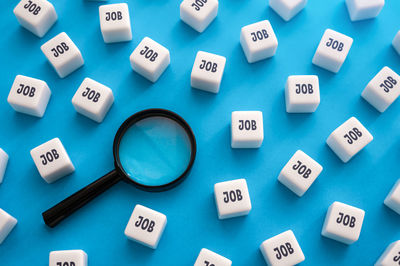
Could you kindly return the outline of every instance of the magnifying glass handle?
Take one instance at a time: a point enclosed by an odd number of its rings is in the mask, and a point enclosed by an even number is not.
[[[46,211],[42,213],[43,218],[46,225],[50,227],[54,227],[63,220],[105,191],[112,186],[121,180],[119,175],[115,169],[99,179],[90,184],[69,197],[59,203]]]

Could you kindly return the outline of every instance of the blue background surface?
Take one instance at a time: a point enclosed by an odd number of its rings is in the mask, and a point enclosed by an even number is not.
[[[354,23],[350,20],[343,0],[310,0],[304,11],[287,24],[269,8],[266,0],[221,0],[218,16],[204,33],[199,34],[179,20],[179,1],[152,0],[129,1],[133,38],[131,42],[107,45],[103,43],[98,20],[98,2],[53,0],[60,19],[42,40],[20,27],[12,12],[17,1],[0,1],[1,19],[0,58],[1,104],[0,146],[11,156],[4,180],[0,187],[0,207],[18,219],[18,225],[0,247],[0,265],[47,265],[50,250],[83,249],[88,253],[90,265],[192,265],[201,248],[205,247],[231,259],[234,265],[265,265],[258,247],[264,240],[289,229],[293,230],[306,257],[304,265],[371,265],[376,261],[388,244],[400,238],[400,216],[382,205],[384,199],[399,176],[400,140],[400,102],[395,102],[384,114],[380,114],[359,96],[372,77],[385,65],[400,73],[400,58],[391,47],[391,42],[399,28],[400,1],[389,0],[377,19]],[[192,173],[184,183],[170,191],[157,194],[140,191],[124,182],[117,185],[54,229],[46,228],[40,213],[113,168],[112,145],[114,135],[120,124],[134,112],[150,107],[166,108],[177,112],[188,121],[197,136],[198,154]],[[333,201],[339,201],[364,209],[366,214],[359,242],[349,246],[321,237],[320,233],[327,209]],[[40,119],[14,112],[6,100],[13,81],[17,73],[45,80],[53,92],[44,117]],[[72,96],[85,77],[90,77],[112,88],[116,101],[102,124],[98,124],[76,113],[71,103]],[[152,250],[128,240],[123,233],[134,206],[139,203],[168,215],[168,223],[158,248]],[[76,168],[76,172],[50,185],[40,177],[29,154],[31,149],[55,137],[60,137]],[[343,164],[324,142],[329,134],[351,116],[355,116],[368,128],[376,139],[347,164]],[[237,178],[247,178],[253,208],[248,216],[220,221],[217,216],[213,195],[213,183]],[[316,74],[320,78],[321,104],[315,113],[302,115],[285,113],[284,86],[288,74]],[[171,65],[154,85],[130,70],[129,55],[144,36],[148,36],[170,49]],[[324,170],[306,194],[300,199],[278,182],[277,177],[281,169],[297,149],[301,149],[323,165]],[[239,43],[240,27],[265,19],[270,20],[279,41],[277,53],[273,58],[254,64],[247,63]],[[85,60],[85,66],[64,79],[60,79],[39,50],[42,44],[64,30],[79,48]],[[263,112],[265,139],[261,148],[253,150],[234,150],[230,148],[230,114],[236,110],[259,110]],[[355,38],[347,59],[339,73],[335,75],[312,65],[311,60],[323,33],[328,27]],[[198,49],[226,56],[227,62],[220,92],[216,95],[190,88],[190,73]]]

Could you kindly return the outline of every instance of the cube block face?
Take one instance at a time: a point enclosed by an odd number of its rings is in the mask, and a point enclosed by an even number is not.
[[[231,148],[259,148],[262,144],[264,136],[263,129],[263,119],[262,112],[258,111],[236,111],[232,112],[231,121]]]
[[[38,117],[43,117],[44,114],[51,95],[51,92],[47,84],[43,81],[38,79],[27,77],[28,76],[17,75],[15,79],[7,99],[8,102],[12,107],[15,111]]]
[[[246,180],[244,179],[238,179],[230,181],[221,182],[214,185],[214,193],[218,214],[219,219],[223,219],[230,218],[247,215],[251,209],[251,203]]]
[[[312,61],[314,64],[329,71],[336,73],[338,72],[346,59],[351,47],[353,42],[352,38],[338,32],[334,31],[330,29],[327,29],[324,34],[320,42]]]
[[[374,265],[377,266],[394,266],[399,265],[400,258],[399,253],[400,255],[400,240],[399,240],[395,242],[394,242],[389,245],[381,256],[378,260]]]
[[[103,5],[99,7],[99,11],[100,25],[103,38],[105,43],[109,43],[129,41],[132,39],[131,25],[130,20],[128,4],[124,3],[116,4]]]
[[[398,180],[384,201],[384,204],[391,209],[397,213],[400,214],[400,180]]]
[[[62,265],[62,266],[66,265],[71,266],[87,266],[88,264],[88,258],[86,253],[82,250],[63,250],[61,251],[54,251],[50,252],[49,259],[49,266],[58,266]]]
[[[31,150],[31,156],[41,176],[47,183],[51,183],[75,171],[75,169],[64,147],[61,142],[58,138],[55,138]]]
[[[241,45],[248,62],[251,63],[259,61],[273,56],[276,52],[278,45],[278,41],[271,25],[268,20],[264,20],[244,27],[241,29],[240,40]]]
[[[17,223],[17,220],[2,209],[0,209],[0,244],[4,243],[3,242],[12,230]]]
[[[215,18],[217,16],[219,4],[217,0],[184,0],[180,5],[180,19],[200,33],[204,31]]]
[[[380,112],[384,112],[400,95],[400,76],[388,67],[384,67],[368,84],[362,93],[362,97]]]
[[[392,45],[393,47],[400,56],[400,32],[399,30],[392,42]]]
[[[288,21],[294,17],[296,15],[306,6],[307,2],[307,0],[270,0],[269,2],[269,6],[280,16],[286,21]]]
[[[192,69],[191,76],[191,86],[198,89],[208,91],[214,93],[218,93],[223,75],[226,61],[225,57],[205,52],[199,51],[196,56],[196,58]]]
[[[114,97],[111,89],[89,78],[85,78],[73,97],[72,103],[77,112],[99,123],[101,123],[112,105],[114,100]]]
[[[290,230],[288,230],[263,242],[260,247],[262,253],[267,264],[273,266],[277,266],[296,265],[300,263],[306,259],[295,237],[294,233]]]
[[[167,217],[163,214],[148,208],[141,205],[136,205],[130,218],[125,231],[125,235],[130,239],[137,242],[154,249],[157,247],[166,225],[167,221]]]
[[[72,41],[65,32],[62,32],[41,46],[42,51],[61,79],[65,77],[83,65],[84,61],[80,51],[76,45]]]
[[[365,213],[364,210],[345,204],[338,202],[334,202],[329,208],[327,213],[321,234],[324,236],[346,244],[351,244],[357,241],[359,237],[361,231]]]
[[[285,90],[286,111],[290,113],[310,113],[316,110],[320,103],[320,98],[319,81],[318,76],[312,75],[298,75],[296,76],[289,76],[286,83]]]
[[[355,117],[352,117],[332,132],[326,141],[328,145],[345,164],[347,162],[360,151],[373,140],[373,136],[370,133]]]
[[[232,261],[222,256],[207,249],[203,248],[200,252],[200,253],[194,264],[194,266],[208,266],[206,265],[212,266],[210,265],[219,266],[230,266],[232,265]]]
[[[49,2],[45,0],[21,0],[18,4],[14,9],[14,13],[21,26],[32,32],[34,34],[39,37],[43,37],[47,32],[53,25],[57,20],[57,15],[54,6]]]
[[[374,18],[379,15],[385,3],[385,0],[346,0],[346,3],[350,17],[351,21],[356,21]]]
[[[152,82],[156,82],[161,75],[163,73],[170,63],[170,54],[168,49],[149,38],[145,37],[135,49],[130,56],[130,61],[132,69],[136,72]]]
[[[4,175],[6,170],[9,158],[8,154],[2,149],[0,147],[0,185],[3,181]]]
[[[298,150],[284,167],[280,173],[278,179],[281,183],[287,187],[297,195],[301,197],[309,188],[322,171],[323,167],[318,163],[306,154],[300,150]]]

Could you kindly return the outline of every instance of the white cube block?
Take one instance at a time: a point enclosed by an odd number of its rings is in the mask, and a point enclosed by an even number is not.
[[[62,32],[41,46],[41,50],[54,68],[58,75],[63,78],[82,66],[84,63],[84,61],[80,51],[76,45],[72,41],[65,32]]]
[[[259,61],[273,56],[276,52],[278,45],[278,41],[269,20],[265,20],[252,24],[246,26],[241,29],[240,40],[241,45],[248,62],[251,63]]]
[[[75,171],[75,169],[66,151],[59,138],[55,138],[35,148],[30,151],[31,156],[41,176],[47,183],[51,183]]]
[[[21,75],[17,75],[11,88],[7,101],[12,107],[15,111],[38,117],[43,117],[44,114],[51,95],[51,92],[46,82],[41,80]]]
[[[214,186],[214,193],[216,205],[218,211],[218,215],[219,219],[223,219],[230,218],[247,215],[251,209],[251,203],[246,180],[244,179],[239,179],[217,183]]]
[[[289,76],[286,83],[285,90],[286,111],[290,113],[310,113],[316,110],[320,103],[320,98],[319,81],[318,76],[314,75],[297,75],[295,76]]]
[[[2,244],[2,243],[12,230],[17,223],[17,220],[13,217],[0,208],[0,244]]]
[[[345,122],[331,133],[326,142],[328,145],[345,164],[347,162],[373,140],[373,137],[370,133],[355,117],[352,117]]]
[[[231,117],[231,148],[259,148],[262,144],[264,136],[263,129],[263,117],[261,111],[233,111]]]
[[[357,241],[359,238],[365,214],[364,210],[342,203],[335,201],[329,208],[326,216],[321,234],[326,237],[349,245]]]
[[[88,264],[88,258],[86,253],[82,250],[63,250],[59,251],[54,251],[50,252],[49,259],[49,266],[87,266]]]
[[[261,251],[267,264],[271,266],[281,266],[296,265],[300,263],[306,259],[298,243],[292,230],[289,230],[282,233],[264,241],[261,245],[260,248]]]
[[[18,4],[14,9],[14,13],[20,25],[33,33],[39,37],[43,37],[58,19],[54,6],[49,2],[45,0],[21,0]]]
[[[232,261],[222,256],[207,249],[203,248],[204,249],[201,249],[200,253],[196,260],[194,264],[194,266],[230,266],[232,265]]]
[[[286,21],[288,21],[294,17],[296,15],[306,6],[307,2],[307,0],[270,0],[269,2],[269,6],[280,16]]]
[[[362,93],[362,97],[379,111],[383,112],[399,97],[400,93],[400,76],[388,67],[384,67],[368,84]]]
[[[111,89],[102,84],[95,81],[86,77],[76,92],[72,99],[72,103],[76,111],[81,114],[99,123],[101,123],[112,105],[114,100],[114,97]]]
[[[167,218],[164,214],[138,204],[134,209],[125,230],[125,234],[128,238],[151,248],[156,249],[165,228],[167,222]]]
[[[390,244],[378,260],[374,265],[377,266],[393,266],[400,265],[400,240],[399,240]]]
[[[301,197],[309,188],[322,171],[323,167],[318,163],[302,151],[298,150],[284,167],[280,173],[278,179],[281,183],[287,187],[297,195]]]
[[[379,15],[385,3],[385,0],[346,0],[346,3],[350,17],[351,21],[356,21],[374,18]]]
[[[125,3],[118,4],[103,5],[99,7],[99,13],[101,32],[105,43],[109,43],[129,41],[132,39],[131,25],[130,20],[128,5]]]
[[[335,73],[339,71],[345,60],[349,52],[353,42],[352,38],[338,32],[334,31],[330,29],[327,29],[324,34],[321,40],[314,56],[312,60],[312,63],[320,67]]]
[[[392,45],[393,47],[400,56],[400,31],[398,31],[395,37],[392,42]]]
[[[215,93],[218,93],[223,75],[226,61],[225,57],[201,51],[199,51],[196,56],[196,58],[192,69],[191,76],[191,86],[198,89],[207,91]]]
[[[200,33],[204,31],[215,18],[218,12],[218,4],[219,6],[218,0],[183,0],[180,6],[180,19]]]
[[[2,149],[0,147],[0,185],[3,181],[4,175],[6,170],[9,158],[8,154]]]
[[[392,189],[389,193],[384,201],[384,204],[391,209],[397,213],[400,214],[400,178],[395,184]]]
[[[170,63],[170,54],[168,49],[149,38],[145,37],[138,45],[130,56],[130,61],[132,69],[144,77],[153,82],[156,82],[161,75],[163,73]]]

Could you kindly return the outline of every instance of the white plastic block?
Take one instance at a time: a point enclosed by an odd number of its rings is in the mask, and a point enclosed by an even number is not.
[[[15,111],[38,117],[43,117],[44,114],[51,95],[51,92],[46,82],[41,80],[21,75],[17,75],[11,88],[7,101],[12,107]]]
[[[240,40],[241,45],[248,62],[253,63],[264,59],[269,58],[275,55],[278,45],[278,41],[271,25],[268,20],[264,20],[256,23],[245,26],[241,29]]]
[[[351,47],[353,42],[352,38],[340,33],[330,29],[327,29],[324,34],[321,40],[314,56],[312,60],[312,63],[320,67],[332,72],[337,73],[340,69],[346,59]]]
[[[331,133],[326,142],[328,145],[345,164],[347,162],[373,140],[373,137],[370,133],[355,117],[352,117],[345,122]]]
[[[0,185],[3,181],[4,175],[6,170],[9,158],[8,154],[2,149],[0,147]]]
[[[298,150],[284,167],[280,173],[278,179],[280,182],[300,197],[306,192],[313,183],[318,176],[322,172],[323,168],[319,163],[314,160],[302,151]]]
[[[0,208],[0,244],[2,244],[2,243],[12,230],[17,223],[17,220],[13,217]]]
[[[264,136],[263,129],[263,117],[261,111],[233,111],[231,117],[231,148],[259,148],[262,144]]]
[[[31,150],[30,154],[41,176],[47,183],[51,183],[75,171],[75,169],[64,147],[61,142],[59,138],[55,138]]]
[[[151,248],[156,249],[165,228],[167,221],[167,217],[161,213],[148,208],[141,205],[136,205],[130,218],[125,230],[125,234],[128,238]]]
[[[223,219],[230,218],[247,215],[251,209],[251,203],[246,180],[244,179],[237,179],[234,180],[217,183],[214,186],[214,193],[216,205],[218,211],[218,215],[219,219]]]
[[[325,220],[321,234],[326,237],[349,245],[357,241],[359,237],[361,231],[365,213],[364,210],[342,203],[335,201],[329,208]]]
[[[393,187],[389,194],[387,196],[385,200],[384,199],[384,204],[391,209],[397,213],[400,214],[400,178]]]
[[[379,111],[383,112],[399,97],[400,93],[400,76],[388,67],[384,67],[368,84],[362,93],[362,97]]]
[[[230,266],[232,265],[232,261],[222,256],[207,249],[203,248],[200,252],[199,256],[198,256],[196,262],[195,260],[194,266]]]
[[[395,266],[400,264],[400,240],[399,240],[390,244],[378,260],[374,265],[377,266]]]
[[[130,56],[130,61],[132,69],[138,73],[152,82],[156,82],[161,75],[163,73],[170,63],[170,54],[168,49],[149,38],[145,37],[138,45]]]
[[[76,45],[72,41],[65,32],[62,32],[41,46],[41,50],[54,68],[58,75],[63,78],[82,66],[84,63],[84,61],[80,51]]]
[[[20,25],[33,33],[39,37],[43,37],[58,19],[54,6],[48,1],[44,0],[21,0],[18,4],[14,9],[14,13]]]
[[[351,21],[356,21],[368,19],[377,17],[381,11],[385,3],[385,0],[346,0],[346,3],[350,17]]]
[[[72,99],[72,103],[76,111],[81,114],[99,123],[101,123],[112,105],[114,100],[114,97],[111,89],[102,84],[95,81],[86,77],[76,92]]]
[[[269,6],[280,16],[286,21],[288,21],[294,17],[296,15],[306,6],[307,2],[307,0],[270,0],[269,2]]]
[[[198,89],[207,91],[215,93],[218,93],[223,75],[226,61],[226,58],[222,56],[201,51],[199,51],[196,56],[196,58],[192,69],[191,76],[191,86]]]
[[[267,264],[271,266],[281,266],[296,265],[304,261],[305,257],[298,243],[292,230],[289,230],[282,233],[271,238],[266,240],[261,244],[260,249],[262,253]]]
[[[316,110],[320,103],[320,98],[319,81],[318,76],[314,75],[299,75],[293,76],[293,75],[288,77],[285,88],[285,92],[286,110],[289,113],[310,113]]]
[[[50,252],[49,259],[49,266],[87,266],[88,264],[88,258],[86,253],[82,250],[64,250],[60,251],[54,251]]]
[[[400,56],[400,31],[398,31],[395,37],[392,42],[392,45],[393,47]]]
[[[183,0],[180,6],[180,19],[200,33],[204,31],[215,18],[218,12],[218,4],[219,6],[218,0]]]
[[[111,43],[129,41],[132,39],[131,25],[129,13],[128,4],[124,3],[116,4],[103,5],[99,7],[99,11],[100,25],[103,38],[105,43]]]

